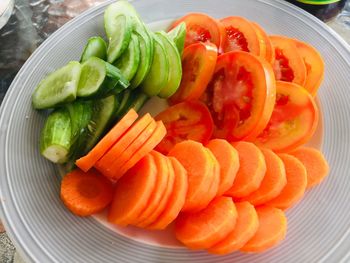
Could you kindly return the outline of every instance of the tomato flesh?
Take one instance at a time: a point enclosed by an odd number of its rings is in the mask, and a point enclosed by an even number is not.
[[[226,30],[228,41],[226,48],[227,49],[228,49],[231,51],[235,50],[239,50],[249,52],[248,44],[247,41],[242,32],[241,32],[236,28],[232,26],[230,26],[225,28]]]
[[[294,78],[294,73],[290,66],[289,67],[289,62],[287,58],[284,55],[282,50],[278,48],[276,48],[275,51],[275,72],[278,72],[276,78],[282,81],[292,82]]]
[[[210,41],[212,37],[211,36],[210,32],[206,29],[200,26],[195,24],[196,25],[192,25],[188,28],[188,32],[186,36],[185,42],[185,46],[198,42],[205,42]]]

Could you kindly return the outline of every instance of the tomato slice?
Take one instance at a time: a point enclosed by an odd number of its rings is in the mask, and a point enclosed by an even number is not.
[[[194,140],[206,144],[212,136],[214,124],[210,113],[207,106],[199,101],[189,101],[185,102],[179,103],[168,108],[156,116],[155,119],[163,122],[167,130],[167,133],[165,137],[157,147],[156,149],[166,155],[174,145],[185,140]]]
[[[260,55],[260,41],[256,32],[253,26],[250,21],[242,17],[232,16],[220,20],[224,27],[226,31],[226,40],[224,46],[224,52],[235,51],[244,51],[249,52],[255,55]]]
[[[265,147],[277,152],[286,152],[291,151],[307,142],[313,135],[317,127],[318,121],[318,110],[312,96],[302,87],[294,83],[277,81],[276,88],[276,103],[270,121],[262,133],[257,137],[256,142],[257,146]]]
[[[275,50],[275,56],[274,69],[276,80],[291,82],[304,86],[306,79],[306,68],[303,59],[299,53],[294,41],[286,37],[280,36],[270,36],[270,39]]]
[[[258,24],[254,22],[251,22],[258,36],[260,43],[260,57],[266,58],[265,59],[266,61],[272,64],[274,63],[275,59],[275,54],[273,46],[270,39],[267,34],[262,27]]]
[[[179,19],[172,24],[171,29],[177,26],[179,23],[184,22],[186,23],[186,32],[185,47],[191,44],[198,42],[211,42],[217,46],[220,51],[222,42],[225,38],[225,31],[222,25],[218,21],[211,17],[205,14],[199,13],[191,13]]]
[[[207,104],[210,111],[211,111],[215,126],[214,131],[214,136],[220,138],[225,138],[229,140],[237,140],[255,138],[265,127],[269,120],[273,110],[276,95],[274,74],[271,65],[262,59],[246,52],[238,51],[232,51],[219,56],[214,75],[211,81],[201,99]]]
[[[217,53],[217,49],[215,45],[211,43],[206,43],[198,42],[190,45],[184,49],[182,60],[182,65],[183,73],[181,83],[176,93],[170,98],[170,102],[173,104],[183,101],[187,101],[199,99],[205,90],[207,86],[210,81],[215,69],[218,54]]]
[[[299,40],[293,39],[297,48],[299,53],[303,59],[307,70],[306,77],[306,81],[304,85],[305,89],[309,91],[314,97],[323,80],[324,74],[324,62],[319,52],[315,48],[308,44]]]

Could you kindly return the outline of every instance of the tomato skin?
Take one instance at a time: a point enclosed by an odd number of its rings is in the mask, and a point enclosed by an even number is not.
[[[218,54],[217,49],[215,45],[211,43],[205,43],[199,42],[190,45],[184,49],[182,60],[183,75],[180,86],[174,95],[170,99],[171,104],[175,104],[182,101],[188,101],[195,100],[199,99],[205,90],[213,75],[215,68]]]
[[[244,139],[249,140],[256,137],[265,127],[269,121],[274,105],[276,92],[274,74],[271,65],[262,59],[249,53],[240,51],[233,51],[220,55],[218,58],[214,76],[205,93],[203,94],[202,99],[207,105],[213,116],[215,126],[214,131],[214,137],[221,138],[225,138],[231,141],[235,141]]]
[[[167,130],[167,133],[165,137],[155,149],[161,152],[167,154],[175,144],[185,140],[192,140],[206,144],[211,139],[214,126],[212,117],[206,105],[199,101],[185,101],[169,107],[155,117],[156,120],[161,120],[164,124]]]
[[[304,144],[310,140],[317,128],[319,116],[318,109],[312,96],[302,87],[294,83],[278,81],[276,83],[277,91],[275,107],[270,120],[268,124],[264,130],[254,141],[258,146],[268,148],[276,152],[289,152]]]
[[[258,24],[254,22],[251,22],[258,36],[260,43],[260,47],[261,51],[260,53],[260,57],[265,58],[265,60],[271,64],[274,64],[275,58],[275,52],[272,44],[269,37],[262,27]]]
[[[226,33],[222,25],[215,19],[211,17],[206,14],[200,13],[189,13],[174,22],[171,26],[169,30],[175,27],[182,22],[186,22],[186,32],[185,47],[191,44],[198,42],[210,42],[216,45],[220,53],[221,51],[223,42],[226,37]]]

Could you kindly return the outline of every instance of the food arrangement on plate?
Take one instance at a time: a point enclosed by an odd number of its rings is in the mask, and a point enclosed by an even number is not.
[[[319,113],[314,98],[323,79],[324,67],[320,54],[311,46],[301,41],[281,36],[268,36],[260,25],[241,17],[228,17],[218,20],[205,14],[191,13],[175,21],[168,31],[150,32],[133,7],[125,0],[110,5],[105,11],[104,22],[108,45],[100,35],[89,39],[79,62],[74,61],[50,74],[39,83],[32,96],[34,109],[50,109],[40,140],[40,150],[43,156],[56,164],[64,164],[68,172],[61,182],[61,199],[69,210],[78,216],[88,216],[108,208],[108,222],[121,226],[131,225],[150,230],[162,230],[175,223],[174,236],[188,248],[205,250],[214,254],[227,254],[238,250],[244,252],[260,252],[270,249],[284,239],[287,229],[287,221],[284,211],[300,201],[305,191],[318,184],[327,176],[329,168],[327,162],[319,150],[304,146],[312,137],[318,125]],[[138,112],[153,95],[167,100],[170,106],[153,118],[149,113],[139,117]]]

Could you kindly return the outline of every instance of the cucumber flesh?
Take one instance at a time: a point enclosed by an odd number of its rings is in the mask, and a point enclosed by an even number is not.
[[[184,22],[182,22],[174,28],[169,32],[168,31],[168,36],[173,40],[179,52],[180,56],[182,56],[183,51],[185,42],[186,34],[186,23]]]
[[[71,121],[69,113],[66,109],[60,108],[50,114],[46,120],[45,125],[41,133],[40,144],[40,151],[43,156],[52,162],[57,163],[63,163],[67,161],[69,157],[69,154],[72,143],[71,138]]]
[[[128,80],[130,81],[135,75],[138,69],[140,62],[140,45],[138,37],[134,34],[133,34],[130,42],[128,48],[123,54],[114,64],[121,72],[124,77]]]
[[[167,85],[169,76],[169,61],[165,46],[164,46],[163,42],[157,34],[153,34],[154,44],[154,53],[153,62],[150,70],[148,74],[144,80],[141,85],[142,90],[146,95],[150,96],[154,96],[158,95],[161,90]]]
[[[158,96],[162,98],[168,98],[174,94],[176,92],[180,85],[182,76],[182,68],[181,57],[177,48],[175,44],[174,43],[165,32],[161,31],[162,32],[158,32],[155,34],[159,37],[163,44],[165,48],[167,54],[167,58],[169,62],[169,75],[167,84],[163,86],[163,87],[159,93]]]
[[[45,77],[38,85],[32,95],[32,104],[35,109],[46,109],[55,107],[60,105],[66,103],[73,101],[76,99],[77,90],[81,72],[81,67],[80,62],[72,61],[65,66],[59,69]]]
[[[80,61],[81,63],[86,61],[87,60],[92,57],[97,57],[103,60],[106,60],[107,56],[107,45],[105,41],[100,37],[91,37],[88,41],[85,47],[82,55]]]

